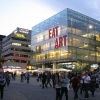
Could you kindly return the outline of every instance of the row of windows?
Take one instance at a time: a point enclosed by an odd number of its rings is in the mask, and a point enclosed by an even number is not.
[[[9,58],[8,62],[15,62],[24,63],[28,63],[28,61],[22,60],[10,59]]]
[[[6,55],[3,56],[6,57],[11,56],[15,56],[18,57],[16,56],[21,57],[30,57],[30,55],[16,54],[10,53]]]
[[[11,37],[13,38],[10,38],[5,41],[3,41],[3,44],[8,43],[10,41],[16,40],[19,41],[27,42],[31,42],[31,40],[27,39],[21,39],[23,38],[19,39],[21,38]]]
[[[31,53],[31,50],[27,50],[18,48],[11,48],[7,49],[3,51],[2,52],[2,53],[9,52],[12,50],[12,51],[16,51],[23,52]]]
[[[12,43],[12,45],[20,46],[29,47],[30,49],[31,45],[18,43]]]
[[[31,61],[36,62],[46,61],[53,60],[51,61],[56,60],[58,59],[59,62],[59,59],[70,59],[69,58],[73,60],[79,59],[86,60],[90,61],[88,60],[93,61],[100,61],[100,53],[92,51],[86,50],[81,51],[83,52],[79,51],[79,49],[76,49],[76,53],[75,54],[75,50],[74,52],[75,48],[73,51],[73,47],[72,49],[70,48],[68,49],[71,51],[67,52],[69,51],[64,52],[66,51],[62,52],[58,51],[59,52],[49,52],[42,54],[34,54],[36,55],[32,57],[33,60]]]
[[[19,43],[10,43],[8,44],[2,48],[7,48],[7,47],[15,45],[16,46],[26,47],[31,48],[31,45]]]
[[[71,16],[75,18],[79,18],[78,19],[83,21],[84,22],[85,21],[96,25],[100,25],[100,21],[99,21],[87,16],[75,11],[70,9],[68,9],[68,16]]]

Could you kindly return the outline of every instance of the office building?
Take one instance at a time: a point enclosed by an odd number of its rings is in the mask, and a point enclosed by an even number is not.
[[[30,59],[31,47],[31,30],[20,28],[19,27],[10,34],[6,37],[4,38],[2,43],[3,43],[2,55],[3,55],[6,61],[3,65],[3,68],[8,70],[9,68],[9,71],[16,70],[21,70],[26,69],[28,63],[30,63]]]

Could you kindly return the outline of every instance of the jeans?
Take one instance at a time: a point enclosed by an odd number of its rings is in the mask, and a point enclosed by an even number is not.
[[[88,83],[84,83],[85,94],[85,98],[89,98],[89,96],[88,92],[90,84]]]
[[[78,98],[78,91],[79,87],[77,86],[75,87],[73,87],[74,93],[74,99],[77,98]]]
[[[62,87],[61,90],[61,95],[60,100],[62,100],[62,97],[65,92],[66,100],[68,100],[68,91],[67,87]]]
[[[0,86],[1,98],[0,96],[1,100],[3,98],[4,86],[5,85],[0,85]]]
[[[60,100],[60,92],[61,88],[56,88],[56,100]]]

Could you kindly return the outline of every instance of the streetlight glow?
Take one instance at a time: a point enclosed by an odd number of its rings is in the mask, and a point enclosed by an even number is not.
[[[89,28],[92,29],[94,27],[91,25],[89,25]]]

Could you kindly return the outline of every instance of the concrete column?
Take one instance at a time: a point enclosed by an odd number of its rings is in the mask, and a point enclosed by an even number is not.
[[[57,67],[56,62],[53,62],[53,69],[56,69]],[[53,73],[56,73],[56,71],[53,71]]]
[[[42,64],[42,69],[46,68],[45,67],[45,64]],[[43,69],[42,74],[44,71]]]
[[[42,69],[44,69],[45,68],[45,64],[42,64]]]

